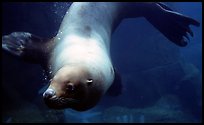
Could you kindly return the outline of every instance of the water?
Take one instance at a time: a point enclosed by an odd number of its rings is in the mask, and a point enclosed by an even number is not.
[[[108,122],[125,123],[167,122],[201,122],[202,98],[201,82],[202,80],[202,22],[202,4],[199,2],[177,2],[179,3],[168,2],[168,5],[174,9],[197,20],[201,23],[201,27],[191,27],[195,36],[190,38],[190,42],[187,47],[181,48],[171,43],[148,22],[144,18],[128,19],[124,20],[113,34],[111,46],[111,55],[114,66],[121,75],[123,87],[122,94],[116,97],[105,95],[95,107],[85,112],[78,112],[70,109],[62,110],[51,110],[43,103],[42,95],[48,86],[49,80],[45,73],[42,73],[42,69],[39,65],[27,63],[13,57],[3,51],[2,60],[2,85],[3,89],[2,112],[3,122],[62,122],[71,123],[75,122],[90,123],[97,122],[104,123]],[[27,3],[3,3],[2,6],[2,36],[15,31],[24,31],[31,32],[42,37],[50,38],[57,34],[61,22],[67,9],[71,3],[56,2],[44,3]],[[52,73],[51,68],[48,73]]]

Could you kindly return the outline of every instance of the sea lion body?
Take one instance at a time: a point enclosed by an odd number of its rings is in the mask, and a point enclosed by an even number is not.
[[[187,32],[193,35],[189,25],[199,26],[199,23],[191,18],[174,12],[174,11],[164,4],[151,2],[147,3],[137,2],[133,3],[123,2],[74,2],[70,7],[65,15],[60,27],[58,34],[53,39],[44,39],[35,36],[29,33],[19,32],[8,35],[2,37],[2,48],[8,52],[27,61],[38,63],[42,65],[45,69],[49,69],[51,74],[49,74],[51,79],[50,85],[43,95],[46,104],[51,108],[59,109],[68,108],[72,108],[79,111],[87,110],[95,106],[102,96],[109,90],[114,91],[111,87],[117,85],[114,83],[120,83],[122,80],[117,78],[118,76],[113,67],[110,56],[110,47],[111,35],[124,18],[144,17],[165,36],[171,41],[177,45],[182,46],[186,46],[187,42],[184,38],[185,36],[188,40]],[[40,43],[42,46],[38,47]],[[10,41],[15,41],[14,43]]]
[[[60,69],[66,66],[68,69],[63,71],[64,75],[65,73],[78,71],[75,77],[82,77],[78,74],[83,71],[85,75],[90,76],[83,80],[89,79],[93,80],[93,85],[94,89],[98,90],[97,95],[95,92],[95,96],[89,97],[84,97],[84,103],[88,103],[89,107],[91,103],[95,104],[98,100],[108,89],[111,85],[114,79],[114,72],[110,57],[110,48],[111,24],[109,23],[111,19],[105,20],[101,18],[106,15],[101,7],[95,9],[95,3],[73,3],[73,4],[68,11],[63,20],[58,33],[54,40],[55,40],[56,46],[54,50],[53,49],[53,54],[50,61],[53,68],[53,77],[54,75],[53,81],[59,75],[58,72]],[[61,91],[61,89],[55,90],[56,86],[60,83],[55,82],[51,82],[50,88],[51,88],[57,93]],[[67,70],[72,67],[73,70],[69,71]],[[93,14],[88,12],[93,11]],[[96,17],[99,13],[101,14]],[[89,95],[87,92],[87,96]],[[83,104],[84,106],[87,104]]]

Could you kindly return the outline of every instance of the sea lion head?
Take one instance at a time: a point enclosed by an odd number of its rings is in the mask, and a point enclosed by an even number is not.
[[[96,105],[97,102],[99,101],[105,90],[104,91],[103,75],[100,73],[92,73],[88,68],[77,66],[73,66],[67,65],[62,67],[62,68],[58,70],[51,81],[50,85],[47,90],[43,93],[43,96],[44,100],[48,107],[55,109],[59,109],[70,108],[80,111],[83,111],[91,108]]]

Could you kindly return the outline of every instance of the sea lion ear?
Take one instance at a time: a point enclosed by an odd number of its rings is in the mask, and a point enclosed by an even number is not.
[[[107,95],[112,96],[120,96],[118,95],[122,94],[122,80],[120,75],[114,68],[115,75],[114,80],[112,84],[108,90],[107,93]]]

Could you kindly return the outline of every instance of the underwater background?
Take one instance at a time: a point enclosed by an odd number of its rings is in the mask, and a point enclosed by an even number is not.
[[[111,49],[111,55],[114,66],[121,75],[123,87],[122,94],[116,97],[105,95],[95,107],[85,112],[78,112],[70,109],[60,110],[53,110],[48,108],[44,103],[42,95],[48,84],[47,80],[40,65],[27,63],[12,56],[6,53],[2,50],[2,88],[1,92],[2,100],[2,122],[6,123],[21,122],[31,123],[40,122],[85,123],[97,122],[102,123],[112,122],[117,123],[145,123],[149,122],[153,123],[158,122],[202,122],[202,32],[202,2],[166,2],[172,9],[195,19],[201,23],[200,27],[191,27],[194,33],[194,37],[190,39],[190,43],[185,47],[179,47],[168,40],[144,18],[124,19],[112,36]],[[57,2],[40,2],[36,3],[16,2],[4,2],[2,5],[2,36],[18,31],[30,32],[42,37],[50,38],[56,35],[63,17],[71,3]]]

